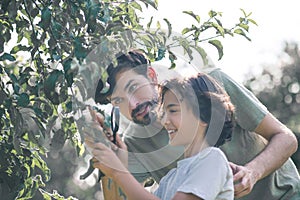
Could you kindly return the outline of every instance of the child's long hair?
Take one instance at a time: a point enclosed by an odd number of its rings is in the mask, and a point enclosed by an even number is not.
[[[231,139],[234,122],[233,117],[234,107],[230,100],[230,98],[222,87],[213,78],[206,74],[200,73],[196,76],[190,77],[182,80],[176,79],[171,79],[170,81],[166,81],[160,88],[160,98],[161,106],[164,101],[164,96],[167,91],[170,91],[174,93],[180,101],[185,100],[187,104],[191,109],[194,115],[207,124],[206,135],[206,140],[210,146],[218,147],[223,144],[227,141]]]

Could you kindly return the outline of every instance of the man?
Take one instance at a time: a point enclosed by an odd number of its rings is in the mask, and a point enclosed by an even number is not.
[[[289,157],[297,150],[297,141],[293,133],[285,126],[281,123],[255,98],[253,94],[237,83],[220,70],[213,70],[209,74],[220,82],[224,87],[236,108],[236,116],[237,124],[233,133],[233,139],[221,148],[227,156],[234,174],[235,188],[235,198],[246,199],[264,199],[268,200],[279,199],[296,199],[300,191],[300,180],[299,175],[295,166]],[[129,169],[140,182],[144,182],[147,178],[152,177],[159,183],[161,177],[167,173],[174,165],[177,159],[180,159],[182,154],[181,150],[173,148],[168,145],[168,136],[165,130],[161,128],[159,121],[156,117],[154,110],[156,106],[157,98],[157,78],[155,70],[151,67],[149,62],[140,52],[132,51],[127,54],[122,54],[117,58],[118,62],[116,67],[110,65],[107,70],[108,76],[109,89],[103,92],[103,84],[101,80],[99,81],[95,97],[95,101],[101,104],[111,103],[115,106],[119,106],[121,112],[128,120],[133,121],[125,131],[124,136],[124,140],[127,145],[129,153]]]

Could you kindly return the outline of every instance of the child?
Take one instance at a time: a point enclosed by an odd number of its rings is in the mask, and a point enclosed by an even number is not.
[[[175,79],[165,83],[161,88],[161,108],[162,112],[161,119],[162,123],[169,133],[170,145],[179,145],[185,147],[185,158],[177,163],[177,167],[168,172],[162,179],[157,190],[152,194],[145,190],[135,179],[113,152],[103,144],[86,141],[87,145],[93,148],[94,162],[94,167],[100,168],[105,174],[113,179],[122,189],[125,193],[128,199],[171,199],[176,200],[191,199],[233,199],[234,194],[233,189],[233,177],[231,169],[225,156],[217,147],[223,144],[226,140],[230,139],[233,126],[233,106],[224,90],[211,78],[207,75],[203,74],[199,74],[195,77],[191,77],[182,81]]]

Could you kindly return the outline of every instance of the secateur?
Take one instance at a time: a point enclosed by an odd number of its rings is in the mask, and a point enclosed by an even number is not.
[[[116,144],[116,135],[119,129],[120,115],[119,107],[113,107],[111,111],[110,121],[110,125],[113,136],[113,143]],[[82,175],[80,177],[81,181],[82,180],[86,178],[91,174],[92,174],[94,170],[93,163],[92,159],[90,159],[89,163],[89,167],[87,171]],[[100,170],[98,170],[98,182],[100,182],[101,178],[106,175]]]

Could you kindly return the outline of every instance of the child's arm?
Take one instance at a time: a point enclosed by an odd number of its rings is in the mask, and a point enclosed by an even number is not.
[[[101,143],[94,143],[90,141],[86,140],[86,144],[93,149],[92,152],[94,156],[94,162],[93,166],[102,170],[106,176],[112,178],[116,183],[122,190],[126,195],[129,200],[138,200],[143,199],[152,200],[156,200],[160,199],[146,190],[144,188],[130,173],[113,151],[105,145]],[[173,198],[173,200],[200,200],[202,199],[192,194],[177,192]],[[117,151],[123,151],[121,148]]]
[[[92,152],[94,156],[94,162],[93,166],[102,170],[106,176],[112,178],[116,183],[122,190],[126,195],[128,199],[133,200],[147,199],[148,200],[157,200],[158,198],[154,195],[150,193],[146,190],[143,187],[130,173],[113,151],[105,145],[101,143],[94,143],[91,141],[85,140],[86,144],[93,149]],[[123,150],[118,148],[118,151],[125,151]]]

